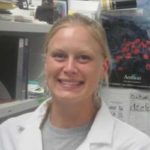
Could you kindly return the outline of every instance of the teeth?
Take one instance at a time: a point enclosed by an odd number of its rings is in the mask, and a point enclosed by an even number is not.
[[[66,86],[76,86],[82,84],[80,83],[84,83],[80,81],[75,81],[63,80],[59,80],[60,82]]]
[[[77,85],[81,82],[73,81],[61,81],[63,84],[68,85]]]

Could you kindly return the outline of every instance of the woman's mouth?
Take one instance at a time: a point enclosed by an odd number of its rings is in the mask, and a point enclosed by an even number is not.
[[[63,88],[67,88],[71,89],[76,88],[84,84],[84,81],[76,80],[60,79],[58,79],[58,81]]]

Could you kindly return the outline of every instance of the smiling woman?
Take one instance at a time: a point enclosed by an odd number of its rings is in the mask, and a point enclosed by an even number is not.
[[[103,79],[108,69],[108,59],[102,57],[102,49],[101,44],[98,43],[83,26],[79,25],[73,26],[70,25],[70,27],[59,29],[55,35],[53,36],[48,44],[48,48],[46,56],[45,67],[48,84],[54,99],[58,100],[65,101],[69,98],[69,102],[78,101],[81,99],[83,105],[85,105],[89,99],[94,99],[95,92],[98,86],[99,81]],[[89,106],[92,107],[91,103]],[[81,108],[81,103],[80,106]]]
[[[110,56],[107,44],[106,36],[102,25],[97,22],[79,14],[73,14],[75,15],[65,17],[57,21],[53,26],[48,35],[45,45],[45,72],[48,88],[51,93],[51,97],[47,100],[36,110],[29,114],[22,115],[14,119],[10,119],[2,124],[0,127],[0,149],[5,150],[50,150],[107,150],[150,150],[150,139],[145,134],[126,124],[112,117],[107,107],[98,95],[99,84],[107,75],[109,68],[110,60]]]

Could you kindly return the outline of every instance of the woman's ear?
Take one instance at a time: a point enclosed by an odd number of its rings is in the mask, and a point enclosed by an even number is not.
[[[108,73],[110,65],[110,60],[109,62],[108,58],[105,58],[102,63],[102,67],[101,70],[102,68],[100,76],[100,80],[104,80]]]
[[[47,55],[45,55],[44,60],[44,68],[45,76],[47,73],[47,68],[48,70],[47,65]]]

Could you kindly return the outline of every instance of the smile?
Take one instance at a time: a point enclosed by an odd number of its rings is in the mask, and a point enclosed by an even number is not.
[[[72,88],[80,86],[84,84],[84,82],[82,81],[70,80],[62,79],[58,79],[58,82],[64,87],[68,88]]]

